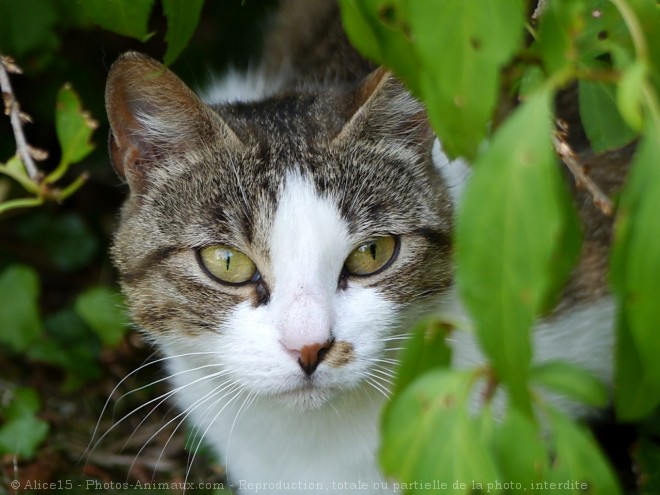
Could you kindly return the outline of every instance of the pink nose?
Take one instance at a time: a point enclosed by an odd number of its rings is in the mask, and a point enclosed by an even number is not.
[[[316,343],[303,346],[299,351],[298,363],[304,372],[308,377],[313,374],[332,346],[333,342],[334,341],[330,340],[322,344]]]

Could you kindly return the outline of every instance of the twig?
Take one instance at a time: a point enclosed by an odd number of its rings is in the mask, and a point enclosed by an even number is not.
[[[561,158],[574,177],[578,187],[583,187],[592,197],[594,205],[601,210],[604,215],[611,216],[614,210],[613,204],[609,197],[604,193],[600,189],[597,185],[587,174],[582,164],[581,164],[574,151],[565,139],[563,132],[561,131],[562,125],[559,123],[559,129],[553,133],[553,144],[556,152]]]
[[[537,6],[536,6],[535,10],[532,15],[532,19],[537,20],[546,8],[547,0],[538,0]]]
[[[29,117],[20,111],[19,105],[14,95],[9,78],[9,73],[20,74],[21,70],[10,57],[4,56],[0,53],[0,86],[5,108],[5,114],[9,116],[13,131],[16,144],[17,151],[30,178],[38,183],[40,174],[33,160],[32,154],[34,149],[27,143],[22,126],[24,121],[29,121]]]

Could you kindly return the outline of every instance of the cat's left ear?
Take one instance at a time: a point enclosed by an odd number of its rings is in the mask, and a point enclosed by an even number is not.
[[[172,157],[182,159],[204,147],[205,143],[222,142],[226,147],[242,147],[240,140],[221,118],[200,101],[198,97],[175,75],[155,60],[136,52],[128,52],[120,57],[111,67],[106,87],[106,108],[110,125],[109,148],[111,160],[119,175],[125,178],[133,193],[141,193],[148,186],[151,173]]]
[[[435,137],[424,107],[390,72],[383,68],[379,68],[367,76],[352,93],[347,100],[350,104],[347,109],[347,121],[339,133],[334,139],[335,143],[346,139],[371,139],[381,141],[384,137],[389,141],[424,152],[430,152]]]

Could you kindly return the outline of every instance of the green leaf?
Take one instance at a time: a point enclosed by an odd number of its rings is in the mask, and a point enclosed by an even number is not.
[[[616,333],[615,366],[615,408],[618,419],[622,421],[633,421],[644,417],[655,409],[660,403],[660,382],[652,380],[651,375],[646,371],[631,333],[624,323],[627,319],[625,315],[626,308],[622,307],[619,311]]]
[[[609,0],[590,0],[587,4],[588,8],[582,17],[584,24],[578,37],[577,46],[579,53],[579,66],[584,67],[602,69],[604,60],[610,55],[616,67],[620,69],[626,67],[621,62],[630,60],[634,51],[631,39],[625,24],[615,5]]]
[[[148,22],[152,8],[153,0],[85,0],[80,3],[86,14],[93,22],[110,31],[145,42],[150,36],[148,32]]]
[[[36,417],[35,414],[41,407],[37,393],[33,389],[25,388],[20,388],[13,391],[13,396],[9,405],[3,413],[5,421],[0,428],[0,455],[8,454],[27,459],[34,457],[36,450],[46,437],[49,429],[48,423]]]
[[[408,2],[408,20],[414,42],[415,51],[423,69],[420,73],[419,85],[422,97],[426,103],[430,119],[443,144],[444,150],[451,156],[462,155],[472,159],[484,139],[497,102],[500,69],[509,60],[522,41],[523,27],[523,4],[518,0],[482,0],[478,2],[468,1],[436,0],[420,2]]]
[[[537,365],[532,368],[530,378],[531,382],[564,395],[570,398],[591,406],[602,407],[607,405],[609,397],[607,389],[603,383],[586,370],[562,361],[552,361]]]
[[[410,29],[407,17],[407,8],[408,2],[401,0],[341,0],[340,5],[342,9],[342,20],[348,36],[365,57],[369,58],[394,70],[407,84],[411,91],[419,96],[419,75],[421,66],[411,40]]]
[[[45,321],[45,330],[44,337],[33,344],[28,351],[29,358],[34,361],[47,363],[58,366],[65,371],[65,381],[62,387],[64,391],[73,391],[93,379],[99,378],[102,374],[98,362],[99,355],[101,351],[101,342],[99,338],[72,308],[66,308],[47,317]]]
[[[49,181],[54,183],[66,170],[65,166],[79,162],[95,149],[90,140],[91,136],[99,124],[91,118],[88,112],[83,110],[78,94],[66,83],[58,93],[57,97],[55,118],[56,132],[62,152],[60,167],[65,169],[54,176],[49,176]]]
[[[166,36],[166,40],[168,45],[164,58],[165,65],[169,65],[174,62],[186,46],[192,36],[199,21],[201,10],[204,4],[204,0],[163,0],[163,9],[164,13],[167,18],[168,28]]]
[[[42,325],[39,315],[39,280],[36,271],[30,267],[22,265],[11,265],[0,274],[0,301],[4,301],[0,305],[0,343],[8,345],[10,349],[16,352],[25,351],[38,338],[42,331]]]
[[[537,424],[525,415],[520,413],[514,408],[509,408],[503,421],[495,430],[492,436],[492,447],[496,457],[498,466],[503,477],[507,481],[520,484],[524,487],[529,487],[532,483],[542,481],[549,468],[548,463],[548,453],[540,430]]]
[[[621,306],[618,331],[615,404],[619,417],[624,420],[633,420],[641,418],[660,402],[660,340],[657,335],[660,324],[660,284],[660,231],[657,227],[657,214],[660,209],[660,168],[656,159],[660,154],[660,118],[650,112],[641,143],[636,152],[628,180],[622,195],[615,226],[615,240],[612,258],[612,276],[615,292]]]
[[[126,310],[120,295],[107,287],[100,286],[88,289],[77,297],[75,304],[76,311],[80,316],[98,335],[105,345],[113,346],[119,343],[127,329],[128,323],[126,316]]]
[[[414,93],[426,102],[431,122],[442,141],[444,150],[450,155],[473,157],[486,135],[498,99],[500,68],[508,62],[523,39],[523,3],[519,0],[482,0],[478,2],[461,2],[449,0],[428,0],[421,2],[402,0],[342,0],[341,5],[344,25],[350,38],[365,55],[392,68]]]
[[[474,320],[480,344],[491,360],[497,375],[509,388],[512,402],[521,410],[531,412],[527,384],[531,355],[529,330],[535,318],[553,299],[570,271],[579,249],[579,236],[576,219],[552,149],[551,132],[550,91],[545,90],[533,96],[515,111],[495,135],[490,149],[477,160],[471,180],[468,184],[458,213],[456,235],[457,283],[461,297]]]
[[[644,58],[653,76],[650,81],[654,86],[656,94],[660,94],[660,22],[658,22],[660,14],[659,6],[657,2],[646,0],[628,0],[625,2],[631,10],[637,24],[634,28],[638,36],[644,39],[646,53],[637,53],[638,58]],[[629,24],[627,28],[633,30]]]
[[[382,56],[377,35],[378,25],[370,25],[369,9],[373,9],[367,1],[347,0],[339,0],[342,23],[345,31],[354,46],[367,58],[373,61],[377,61],[382,62]]]
[[[0,172],[12,178],[21,184],[28,192],[35,193],[38,191],[38,184],[30,178],[24,166],[22,161],[17,154],[9,159],[5,164],[0,163]]]
[[[539,52],[547,74],[556,74],[570,68],[578,60],[578,52],[576,44],[577,36],[581,33],[584,21],[585,5],[583,1],[565,0],[555,0],[551,2],[546,2],[544,10],[540,20],[536,44],[536,48]]]
[[[644,82],[647,74],[646,66],[638,60],[624,71],[618,86],[616,97],[618,108],[621,115],[629,127],[636,130],[641,130],[643,126],[642,107],[642,98]]]
[[[555,446],[555,458],[553,462],[548,482],[561,484],[556,489],[563,489],[561,493],[570,493],[581,494],[587,492],[592,495],[616,495],[621,493],[619,486],[608,464],[591,435],[584,427],[576,424],[564,416],[556,412],[550,412],[549,419],[554,434]],[[568,487],[562,484],[573,484]]]
[[[3,409],[2,414],[8,420],[16,419],[28,415],[32,415],[38,412],[41,407],[41,403],[37,392],[31,388],[15,388],[11,394],[11,399],[7,407]]]
[[[447,345],[445,339],[450,329],[447,325],[435,317],[431,317],[418,322],[412,330],[413,335],[400,355],[399,364],[394,392],[396,394],[402,390],[416,378],[425,372],[434,368],[446,368],[450,363],[451,350]]]
[[[46,251],[56,266],[63,271],[68,272],[81,268],[89,264],[99,248],[99,242],[94,234],[84,222],[79,215],[68,213],[53,217],[42,212],[39,213],[22,222],[18,230],[21,237]]]
[[[620,147],[632,141],[637,134],[627,126],[620,114],[617,107],[615,94],[616,86],[609,84],[582,80],[578,82],[579,92],[579,103],[581,120],[594,152],[598,153]]]
[[[474,374],[462,371],[437,370],[429,372],[415,381],[388,405],[383,418],[383,440],[380,455],[381,464],[385,473],[400,480],[399,487],[406,493],[421,494],[438,491],[445,493],[473,493],[473,483],[487,484],[498,479],[498,472],[491,454],[479,433],[478,422],[468,414],[466,405]]]

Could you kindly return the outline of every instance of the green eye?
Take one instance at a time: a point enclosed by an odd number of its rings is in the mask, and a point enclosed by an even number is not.
[[[369,240],[358,246],[348,257],[345,262],[345,269],[352,275],[356,275],[361,276],[373,274],[383,269],[393,258],[396,250],[397,243],[394,236],[389,236],[385,237],[377,237]]]
[[[199,258],[202,265],[209,273],[223,282],[231,284],[241,284],[252,280],[257,270],[255,264],[244,253],[224,245],[215,245],[202,248],[199,252]]]

